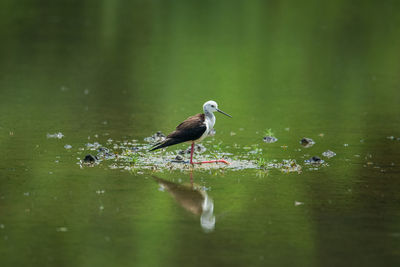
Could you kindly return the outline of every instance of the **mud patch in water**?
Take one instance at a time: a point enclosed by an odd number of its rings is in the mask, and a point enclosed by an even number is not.
[[[135,172],[141,172],[147,170],[155,171],[174,170],[209,170],[213,169],[228,170],[237,170],[254,169],[263,171],[278,170],[284,173],[300,173],[304,170],[316,170],[329,165],[325,161],[315,157],[308,160],[300,159],[301,165],[295,159],[269,160],[265,160],[261,144],[255,144],[247,146],[232,145],[236,150],[235,154],[224,152],[230,150],[231,146],[223,146],[222,142],[216,143],[205,142],[204,144],[196,144],[193,159],[196,162],[223,159],[229,162],[230,164],[221,163],[189,164],[190,156],[190,146],[186,149],[174,149],[172,147],[151,152],[149,150],[153,144],[164,139],[165,134],[158,132],[144,139],[145,143],[139,143],[138,140],[131,140],[115,141],[109,138],[104,145],[98,142],[88,143],[84,146],[77,149],[77,163],[81,168],[86,167],[94,167],[99,165],[106,166],[111,169],[117,169]],[[323,155],[328,158],[337,155],[333,152],[328,150]]]
[[[218,163],[197,164],[193,165],[189,164],[190,154],[190,148],[185,150],[161,150],[153,152],[149,152],[150,145],[138,143],[135,140],[131,141],[118,141],[114,142],[109,140],[106,147],[99,143],[87,143],[85,147],[79,149],[77,160],[80,167],[94,167],[100,165],[107,166],[111,169],[117,169],[137,172],[147,170],[155,171],[172,170],[183,170],[181,171],[196,169],[201,170],[222,169],[233,170],[256,169],[265,171],[275,169],[288,173],[294,172],[301,173],[303,167],[293,159],[286,159],[281,161],[275,160],[268,162],[261,157],[262,149],[256,148],[250,151],[245,148],[242,149],[242,153],[238,155],[234,155],[230,153],[224,153],[220,144],[210,150],[201,145],[196,149],[193,156],[195,162],[220,159],[226,159],[230,164]],[[97,150],[97,154],[92,152]]]

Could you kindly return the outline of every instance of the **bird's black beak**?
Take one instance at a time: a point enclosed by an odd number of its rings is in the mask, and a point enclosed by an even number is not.
[[[216,109],[217,111],[231,118],[232,118],[232,116],[222,111],[223,110]]]

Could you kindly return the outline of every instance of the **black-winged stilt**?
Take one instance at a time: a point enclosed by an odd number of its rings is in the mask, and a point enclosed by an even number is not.
[[[218,109],[218,104],[214,101],[211,100],[206,102],[203,106],[204,113],[197,114],[188,118],[177,126],[175,131],[174,131],[167,136],[166,139],[154,145],[150,150],[151,151],[162,148],[181,143],[186,142],[191,142],[191,149],[190,164],[196,164],[209,163],[220,162],[228,164],[230,163],[223,159],[219,160],[215,160],[198,162],[193,162],[194,143],[201,141],[208,136],[210,132],[213,128],[216,120],[213,112],[217,111],[227,116],[232,117],[228,114]]]

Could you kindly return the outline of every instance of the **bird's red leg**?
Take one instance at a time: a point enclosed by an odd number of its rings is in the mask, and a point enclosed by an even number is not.
[[[215,160],[209,160],[205,161],[193,162],[193,155],[194,145],[194,141],[192,144],[192,150],[190,152],[190,164],[197,164],[210,163],[214,163],[221,162],[226,164],[230,164],[229,162],[223,159]]]
[[[192,142],[191,149],[190,164],[194,164],[192,160],[193,156],[194,148],[194,142]]]
[[[221,159],[219,160],[204,161],[198,162],[192,162],[192,164],[196,164],[211,163],[215,163],[222,162],[220,163],[230,164],[229,162],[223,159]]]
[[[205,161],[197,162],[193,162],[193,158],[194,146],[194,142],[192,142],[191,149],[190,164],[196,164],[211,163],[215,163],[222,162],[220,163],[230,164],[229,162],[223,159],[219,160]]]

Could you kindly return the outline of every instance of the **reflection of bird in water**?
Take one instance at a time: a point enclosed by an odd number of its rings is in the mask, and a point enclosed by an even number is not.
[[[214,206],[213,201],[208,195],[200,186],[193,184],[191,176],[191,185],[185,185],[179,184],[162,179],[154,176],[154,178],[162,188],[169,192],[180,205],[185,209],[191,213],[200,216],[201,227],[207,232],[213,231],[215,226],[215,217],[213,213]]]

